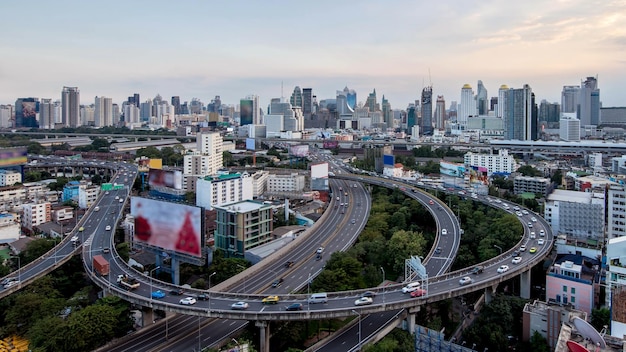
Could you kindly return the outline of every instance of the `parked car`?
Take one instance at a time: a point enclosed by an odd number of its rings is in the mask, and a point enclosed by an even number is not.
[[[354,304],[357,306],[366,305],[368,305],[373,303],[373,299],[370,297],[360,297],[362,298],[357,299]]]
[[[303,307],[302,303],[293,303],[291,304],[285,308],[287,312],[288,311],[298,311],[303,309]]]
[[[240,301],[235,303],[234,302],[231,306],[231,309],[236,310],[246,310],[249,306],[247,302]]]
[[[160,299],[166,296],[167,295],[163,292],[159,290],[152,292],[151,297],[154,299]]]
[[[262,299],[262,304],[277,304],[279,300],[279,297],[275,295],[271,295],[271,296],[266,297]]]
[[[521,263],[522,259],[521,257],[517,256],[518,257],[514,257],[512,261],[512,264],[517,264]]]
[[[509,270],[509,266],[507,265],[501,265],[497,270],[498,273],[504,273],[508,271]]]
[[[197,302],[196,298],[192,297],[185,297],[179,301],[180,304],[185,305],[193,305]]]
[[[473,281],[470,277],[466,276],[467,277],[464,277],[459,280],[459,284],[461,285],[465,285],[469,284]]]
[[[423,289],[418,289],[410,293],[411,297],[415,297],[414,298],[423,296],[425,295],[427,291]]]

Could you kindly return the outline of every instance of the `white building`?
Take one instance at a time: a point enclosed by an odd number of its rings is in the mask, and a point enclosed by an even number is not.
[[[253,178],[247,173],[237,173],[233,174],[220,174],[213,176],[207,176],[203,178],[199,178],[196,182],[196,205],[204,208],[208,210],[212,210],[214,206],[221,206],[227,203],[239,202],[253,199]]]
[[[468,118],[471,116],[477,115],[477,110],[476,101],[472,87],[468,84],[466,84],[462,87],[461,94],[461,105],[458,111],[457,116],[457,122],[462,125],[467,125]]]
[[[284,116],[281,114],[266,114],[264,118],[266,129],[266,138],[279,138],[282,130],[284,132]]]
[[[253,198],[257,198],[263,194],[267,191],[268,180],[270,176],[268,172],[264,171],[258,171],[252,175]]]
[[[35,226],[52,220],[51,213],[51,203],[47,202],[42,203],[31,203],[22,205],[23,210],[22,221],[22,225],[26,228],[31,229]]]
[[[13,170],[0,169],[0,187],[11,186],[15,184],[16,183],[21,183],[22,181],[21,173],[18,172]]]
[[[22,204],[26,198],[26,191],[24,187],[19,187],[15,186],[13,187],[6,187],[0,190],[0,211],[9,210],[11,207]]]
[[[220,134],[216,132],[202,133],[197,135],[196,146],[196,151],[188,154],[184,156],[183,181],[183,188],[189,191],[195,191],[196,187],[195,183],[198,177],[202,177],[215,174],[223,165],[223,140]]]
[[[21,228],[19,223],[14,215],[9,213],[0,213],[0,244],[10,243],[15,241],[19,239],[21,231],[20,232]]]
[[[80,185],[78,195],[78,205],[80,209],[86,209],[92,206],[96,202],[100,189],[98,186],[92,185],[86,186],[88,185]]]
[[[466,153],[464,157],[464,164],[469,167],[472,166],[487,168],[489,176],[493,173],[502,173],[509,174],[514,172],[517,168],[517,166],[514,157],[508,154],[508,150],[500,149],[498,155],[492,154],[481,154],[470,152]]]
[[[305,176],[294,173],[288,175],[270,175],[268,179],[268,192],[298,192],[303,190],[305,186]]]
[[[559,122],[559,136],[561,140],[566,141],[580,141],[580,121],[574,116],[577,114],[570,114],[564,113],[562,117]]]
[[[402,163],[397,163],[392,166],[384,166],[383,171],[383,175],[391,177],[400,178],[404,176],[403,167]]]
[[[571,237],[599,239],[603,239],[604,233],[605,197],[603,193],[570,191],[564,190],[554,190],[546,199],[544,215],[545,220],[550,224],[554,233],[561,233]]]
[[[626,236],[626,191],[623,185],[619,185],[615,184],[610,186],[607,191],[607,220],[606,237],[610,240],[612,239]]]
[[[57,222],[61,222],[67,220],[73,219],[74,215],[73,210],[73,208],[68,206],[64,206],[52,210],[52,221]]]
[[[622,155],[621,157],[615,157],[611,159],[611,171],[615,173],[626,174],[626,155]]]

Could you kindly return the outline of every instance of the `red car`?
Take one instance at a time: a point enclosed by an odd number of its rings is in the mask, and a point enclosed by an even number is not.
[[[418,289],[410,293],[411,297],[420,297],[425,295],[426,294],[426,290],[422,289]]]
[[[430,201],[429,199],[429,204],[432,205],[434,205],[434,201],[431,199]]]

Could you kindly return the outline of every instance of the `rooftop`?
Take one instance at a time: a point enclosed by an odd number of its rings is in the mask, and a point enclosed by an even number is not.
[[[591,200],[593,196],[593,194],[589,192],[572,191],[557,189],[556,188],[547,198],[548,201],[561,201],[577,203],[591,204]]]
[[[232,203],[221,205],[223,206],[214,206],[214,208],[227,211],[239,213],[246,213],[252,211],[264,209],[272,207],[271,205],[265,204],[261,202],[248,200],[243,200],[245,201],[240,201]]]

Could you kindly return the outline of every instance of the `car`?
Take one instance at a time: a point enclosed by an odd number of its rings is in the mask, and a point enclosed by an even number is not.
[[[425,295],[427,291],[423,289],[418,289],[410,293],[411,297],[415,298],[417,297],[421,297]]]
[[[105,231],[110,231],[111,230],[111,226],[109,225],[108,224],[105,228]]]
[[[195,298],[199,300],[208,300],[210,296],[209,295],[205,293],[202,293],[195,296]]]
[[[247,302],[239,301],[240,302],[236,302],[231,305],[231,309],[236,310],[244,310],[248,309],[249,306]]]
[[[535,247],[531,247],[529,251],[531,253],[535,253],[537,252],[537,248]]]
[[[291,268],[294,264],[294,261],[289,261],[285,263],[285,267],[287,268]]]
[[[531,221],[533,222],[537,222],[537,221],[536,217],[532,216],[534,217],[531,217]]]
[[[103,251],[101,252],[105,254],[110,253],[110,249],[109,247],[105,247],[101,250]]]
[[[539,233],[541,237],[544,237],[545,236],[545,232],[542,228]]]
[[[356,300],[355,299],[354,305],[357,306],[368,305],[373,303],[373,299],[370,297],[362,297]]]
[[[79,232],[83,232],[84,231],[84,227],[81,226],[79,229]]]
[[[12,280],[14,281],[10,281],[3,285],[4,288],[6,289],[19,284],[20,282],[20,280]]]
[[[284,280],[283,278],[279,278],[279,279],[274,280],[271,286],[274,288],[279,287],[281,285]]]
[[[518,217],[519,217],[523,216],[521,212],[517,211],[518,212],[515,212]]]
[[[500,273],[504,273],[509,270],[509,266],[507,265],[500,265],[502,266],[498,267],[497,272]]]
[[[317,254],[321,254],[324,250],[324,249],[323,247],[319,247],[316,251]]]
[[[109,195],[109,191],[106,191],[105,194],[108,195]]]
[[[151,297],[154,299],[160,299],[166,296],[167,295],[163,292],[159,290],[158,290],[151,293]]]
[[[483,272],[484,268],[482,265],[477,265],[479,266],[475,266],[472,270],[471,273],[475,275],[479,274]]]
[[[543,239],[539,239],[537,243],[539,244],[537,245],[543,245],[545,244],[545,240]]]
[[[512,263],[513,264],[517,264],[521,263],[522,259],[521,257],[517,256],[513,258]]]
[[[519,211],[520,210],[519,206],[515,206],[514,209],[515,211]]]
[[[535,239],[536,237],[536,233],[533,231],[531,231],[530,234],[530,239]]]
[[[270,295],[272,296],[268,296],[262,299],[262,304],[277,304],[279,300],[279,297],[275,295]]]
[[[0,285],[4,286],[5,285],[9,283],[9,282],[18,281],[18,278],[16,277],[8,277],[4,279],[0,282]]]
[[[303,304],[301,303],[293,303],[291,304],[284,309],[287,311],[298,311],[303,309]]]
[[[464,277],[459,280],[459,284],[461,285],[465,285],[469,284],[473,281],[470,277],[466,276],[467,277]]]
[[[185,305],[193,305],[197,302],[196,298],[192,297],[185,297],[179,301],[180,304]]]
[[[181,288],[179,289],[174,289],[170,291],[170,294],[173,295],[182,295],[184,294],[184,290]]]
[[[356,220],[354,219],[352,219],[351,222],[353,224],[355,224]]]
[[[519,250],[521,252],[525,252],[526,250],[526,245],[522,245]]]
[[[119,196],[115,196],[115,200],[121,199],[119,197]]]
[[[530,213],[526,210],[522,210],[522,212],[524,215],[528,215]]]
[[[429,199],[429,204],[432,205],[434,205],[434,201],[431,199],[430,201]]]
[[[376,296],[376,293],[372,291],[367,291],[363,292],[360,296],[361,298],[364,297],[372,297],[372,298]]]
[[[447,229],[442,229],[441,232],[442,235],[447,235]]]
[[[436,255],[437,254],[440,254],[442,250],[441,247],[437,247],[435,250]]]
[[[533,226],[532,222],[528,222],[528,224],[527,224],[529,228],[533,228]]]

